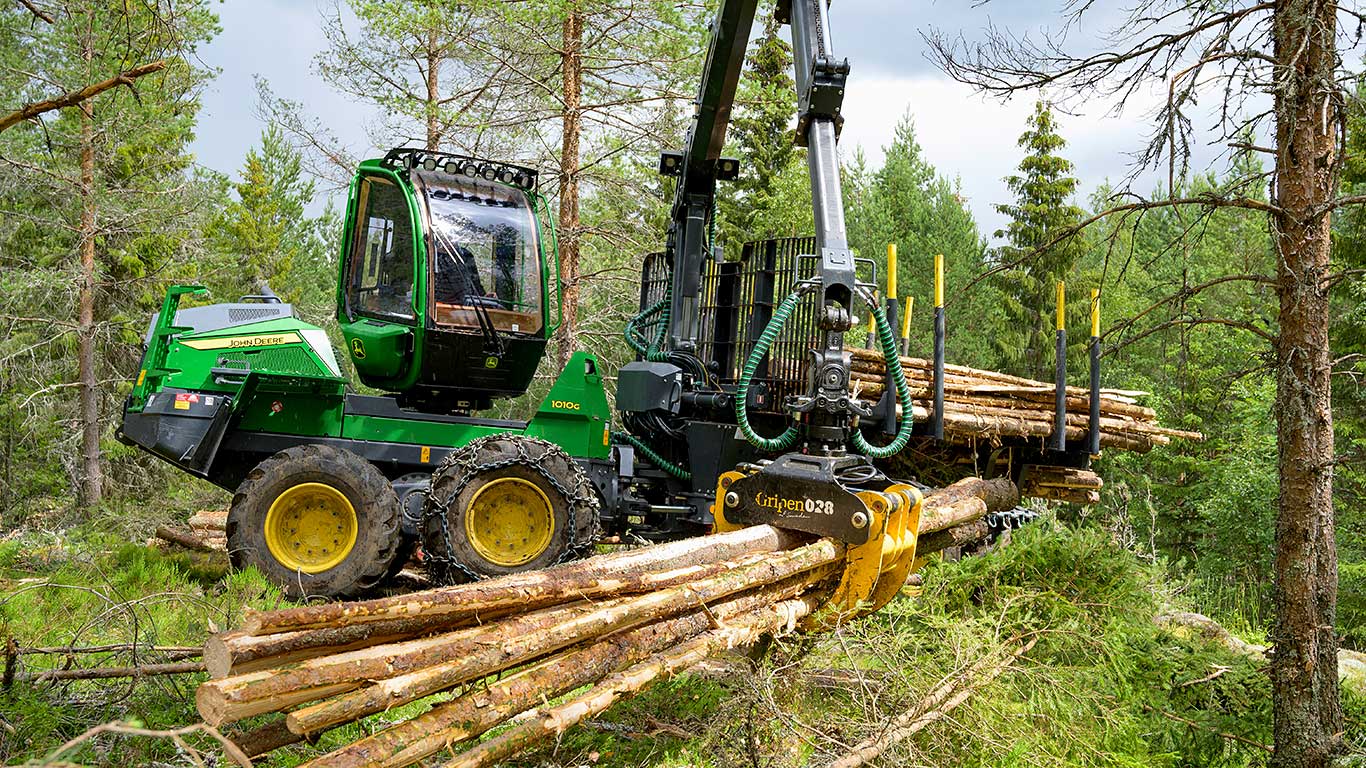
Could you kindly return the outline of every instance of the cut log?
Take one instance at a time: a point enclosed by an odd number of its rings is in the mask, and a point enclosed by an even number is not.
[[[441,618],[413,616],[363,624],[347,624],[335,627],[325,627],[257,636],[239,630],[211,636],[204,646],[204,659],[211,677],[220,678],[283,665],[311,658],[443,632],[448,632],[474,623],[476,617],[457,614],[443,614]],[[486,622],[497,615],[478,617]]]
[[[753,526],[739,531],[602,555],[546,569],[472,583],[374,600],[309,606],[272,612],[248,612],[243,630],[254,635],[418,616],[428,617],[437,623],[444,614],[474,616],[508,607],[527,609],[580,598],[650,591],[690,582],[719,572],[717,565],[749,555],[786,550],[801,541],[801,535],[768,526]]]
[[[208,529],[222,531],[226,531],[227,511],[200,510],[190,517],[188,524],[192,529]]]
[[[1019,490],[1009,478],[991,478],[969,477],[960,480],[944,488],[932,491],[924,496],[924,508],[943,506],[962,499],[977,498],[984,501],[989,511],[1002,511],[1014,508],[1019,502]],[[934,530],[925,527],[922,514],[921,531]]]
[[[1036,484],[1030,488],[1028,495],[1034,498],[1039,498],[1083,505],[1094,505],[1099,503],[1100,499],[1099,491],[1090,489],[1072,488]]]
[[[443,768],[477,768],[494,764],[519,752],[538,741],[552,737],[583,721],[604,711],[621,698],[636,694],[660,679],[676,675],[694,666],[708,656],[725,649],[753,643],[764,635],[795,626],[796,622],[811,613],[820,603],[815,599],[807,598],[780,603],[747,621],[741,621],[710,631],[603,680],[585,693],[565,703],[544,710],[444,764]]]
[[[254,758],[286,746],[303,741],[304,737],[289,730],[283,717],[278,717],[270,722],[248,731],[227,736],[248,758]]]
[[[176,529],[166,526],[158,526],[155,531],[157,537],[163,540],[192,550],[206,552],[214,551],[212,547],[192,532]]]
[[[471,628],[429,638],[377,646],[299,662],[279,669],[265,670],[207,682],[199,687],[195,699],[206,722],[217,725],[312,699],[294,700],[289,705],[277,706],[279,697],[321,686],[348,686],[337,694],[368,681],[394,677],[419,670],[424,673],[407,679],[400,695],[418,697],[525,662],[580,641],[651,620],[666,617],[726,596],[835,563],[843,554],[843,546],[827,539],[737,567],[702,581],[593,605],[560,606],[504,619],[487,627]]]
[[[412,764],[462,741],[471,739],[518,713],[608,675],[713,627],[716,620],[727,621],[738,615],[758,610],[788,597],[784,592],[767,589],[718,603],[711,612],[702,610],[610,636],[580,649],[558,655],[497,682],[438,705],[423,714],[354,743],[307,764],[311,768],[395,768]],[[291,728],[307,731],[308,709],[289,714]]]
[[[978,497],[968,497],[942,505],[922,507],[919,532],[925,534],[943,530],[973,522],[984,517],[988,511],[987,503]]]
[[[989,528],[984,520],[977,520],[972,522],[925,534],[917,541],[916,556],[923,557],[931,555],[952,547],[960,547],[978,541],[986,539],[989,534]]]
[[[1097,490],[1103,488],[1103,481],[1097,474],[1089,470],[1038,465],[1026,465],[1022,470],[1021,485],[1022,495],[1029,496],[1028,490],[1037,484],[1063,488],[1075,488]]]

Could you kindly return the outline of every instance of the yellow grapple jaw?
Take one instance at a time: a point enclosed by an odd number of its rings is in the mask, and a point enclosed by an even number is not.
[[[925,563],[915,557],[923,498],[917,488],[896,482],[878,490],[851,490],[823,487],[815,491],[826,499],[817,499],[817,509],[832,496],[839,500],[829,517],[791,512],[792,504],[761,504],[763,491],[755,491],[755,482],[764,470],[751,471],[734,470],[720,475],[714,509],[715,531],[724,532],[755,524],[766,524],[830,536],[846,543],[845,567],[825,606],[808,620],[809,625],[826,628],[874,612],[895,598],[909,575]],[[847,536],[840,533],[852,530],[864,535]]]

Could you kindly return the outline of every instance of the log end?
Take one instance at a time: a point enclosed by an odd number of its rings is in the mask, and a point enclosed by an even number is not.
[[[203,654],[203,660],[209,674],[212,679],[224,678],[232,674],[232,654],[227,641],[229,635],[245,636],[240,632],[212,634],[205,643]]]
[[[207,683],[199,686],[195,694],[196,707],[201,717],[205,723],[216,728],[228,722],[226,715],[228,703],[223,692],[213,685]]]

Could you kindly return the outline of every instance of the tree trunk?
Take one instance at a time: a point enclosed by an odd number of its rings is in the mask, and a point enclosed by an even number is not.
[[[562,144],[560,163],[559,236],[559,256],[562,285],[563,324],[558,333],[558,361],[561,368],[568,362],[569,357],[577,348],[577,312],[580,289],[579,281],[580,233],[579,166],[580,156],[583,15],[577,2],[570,2],[563,24],[562,69],[563,73]]]
[[[88,103],[80,107],[80,138],[79,149],[81,210],[79,229],[80,276],[78,306],[78,335],[79,421],[81,429],[81,503],[88,509],[99,505],[103,495],[103,478],[100,456],[101,425],[99,419],[99,397],[95,349],[96,345],[94,312],[96,275],[95,243],[96,237],[96,207],[94,181],[94,142],[93,109]],[[94,56],[87,42],[86,59]]]
[[[1329,304],[1326,286],[1330,255],[1329,218],[1322,207],[1333,195],[1338,159],[1336,155],[1337,104],[1325,85],[1334,82],[1336,3],[1307,0],[1280,0],[1275,9],[1275,53],[1278,64],[1275,97],[1276,133],[1276,204],[1283,210],[1275,216],[1280,333],[1277,342],[1277,419],[1279,490],[1276,541],[1272,678],[1275,752],[1272,765],[1281,768],[1327,767],[1340,747],[1343,723],[1337,674],[1335,620],[1337,576],[1332,497],[1333,438],[1330,395]]]
[[[433,24],[433,28],[428,30],[425,43],[426,75],[425,81],[426,89],[425,117],[426,121],[426,149],[430,151],[439,151],[442,138],[439,116],[440,103],[439,74],[441,62],[441,51],[438,38],[438,32]]]

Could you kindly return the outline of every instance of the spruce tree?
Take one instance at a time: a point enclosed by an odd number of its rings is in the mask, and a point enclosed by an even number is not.
[[[732,149],[741,159],[742,171],[739,179],[718,187],[718,205],[724,221],[722,230],[729,249],[737,252],[744,241],[793,234],[784,226],[794,208],[800,207],[805,220],[809,221],[809,197],[801,201],[783,193],[788,186],[783,177],[793,171],[799,157],[793,139],[797,99],[791,74],[792,62],[791,45],[783,38],[781,26],[770,16],[763,33],[751,46],[739,87],[738,108],[728,133]],[[809,222],[801,231],[810,230]]]
[[[998,249],[999,264],[1014,265],[1002,274],[999,284],[1008,323],[996,340],[1002,364],[1013,372],[1049,381],[1053,374],[1052,326],[1049,320],[1054,310],[1056,282],[1065,278],[1085,249],[1080,237],[1070,237],[1048,246],[1059,234],[1078,223],[1084,212],[1071,201],[1078,185],[1071,162],[1059,154],[1067,142],[1057,133],[1057,122],[1049,103],[1039,100],[1017,145],[1027,151],[1018,168],[1019,173],[1004,179],[1015,198],[1013,203],[995,205],[996,210],[1012,219],[1006,229],[995,232],[1009,244]]]

